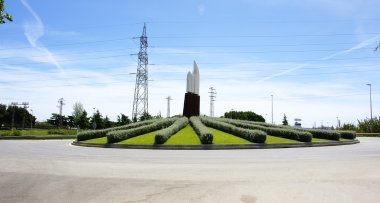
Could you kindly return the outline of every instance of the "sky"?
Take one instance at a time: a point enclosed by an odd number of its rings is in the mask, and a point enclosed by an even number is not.
[[[380,115],[380,52],[373,51],[380,41],[379,13],[380,1],[342,0],[307,0],[303,1],[287,0],[268,0],[264,1],[242,0],[227,1],[206,0],[184,1],[146,1],[114,0],[110,2],[89,0],[74,1],[22,0],[7,0],[5,10],[13,15],[14,21],[0,25],[0,103],[8,105],[12,102],[28,102],[38,121],[43,121],[59,111],[58,100],[64,97],[63,115],[72,115],[74,102],[81,102],[90,115],[97,108],[102,115],[114,120],[121,112],[131,117],[135,84],[135,74],[138,60],[136,55],[139,51],[139,38],[145,21],[147,28],[149,66],[149,114],[166,116],[167,108],[166,97],[171,96],[171,115],[182,114],[187,72],[192,69],[193,60],[197,62],[200,72],[201,114],[210,115],[210,99],[209,88],[214,87],[217,93],[214,105],[214,116],[221,116],[228,111],[253,111],[261,115],[270,123],[272,118],[272,94],[273,98],[273,123],[280,124],[285,113],[290,123],[299,118],[304,127],[337,126],[337,118],[342,123],[353,123],[370,117],[370,88],[367,84],[371,84],[373,117]]]

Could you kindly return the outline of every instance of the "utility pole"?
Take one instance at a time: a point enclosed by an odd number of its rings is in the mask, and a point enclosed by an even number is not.
[[[30,109],[31,113],[30,118],[30,130],[32,131],[33,117],[33,109]]]
[[[140,50],[138,54],[138,65],[136,75],[136,79],[133,104],[132,117],[133,120],[137,120],[137,117],[140,117],[145,114],[148,113],[148,58],[147,49],[148,45],[146,33],[146,24],[144,23],[143,31],[141,36],[139,37],[140,39]]]
[[[12,109],[12,116],[11,129],[15,128],[14,127],[14,123],[15,109],[18,104],[18,102],[13,102],[11,103]]]
[[[170,116],[170,100],[174,100],[169,96],[166,98],[164,99],[167,99],[167,118],[171,117]]]
[[[63,123],[62,118],[62,111],[63,105],[65,105],[63,97],[62,99],[61,97],[58,101],[59,105],[57,106],[59,109],[59,116],[60,114],[59,123],[59,127],[62,128],[62,121]]]
[[[368,85],[370,88],[370,116],[371,120],[370,124],[371,122],[370,126],[370,131],[372,134],[372,127],[373,123],[372,122],[373,122],[372,118],[373,120],[372,113],[372,101],[371,90],[371,86],[373,85],[369,84],[365,84]]]
[[[217,92],[216,94],[216,89],[212,87],[208,88],[210,89],[210,97],[209,95],[210,99],[210,117],[214,117],[214,103],[216,96]]]
[[[22,129],[24,129],[25,121],[25,115],[27,110],[26,109],[30,107],[28,105],[30,104],[27,102],[22,102],[21,104],[23,107],[25,111],[24,110],[23,116]]]

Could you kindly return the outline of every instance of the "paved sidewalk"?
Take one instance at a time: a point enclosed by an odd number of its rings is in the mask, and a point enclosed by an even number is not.
[[[359,138],[360,144],[342,146],[282,149],[240,150],[214,150],[210,151],[194,150],[145,150],[93,148],[72,146],[72,140],[0,140],[0,202],[373,202],[380,199],[380,138]]]

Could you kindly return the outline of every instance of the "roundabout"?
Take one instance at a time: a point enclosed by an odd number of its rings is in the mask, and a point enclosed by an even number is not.
[[[71,145],[72,140],[0,140],[0,202],[177,202],[179,200],[187,202],[370,202],[379,198],[380,178],[378,171],[380,164],[380,138],[363,138],[360,144],[325,147],[295,148],[282,148],[266,150],[180,150],[106,149],[87,147],[79,147]]]
[[[314,147],[356,144],[360,142],[356,139],[356,133],[351,131],[346,131],[315,129],[275,125],[262,122],[239,120],[222,118],[200,117],[193,116],[189,119],[186,117],[179,117],[141,121],[113,128],[98,130],[87,131],[79,133],[76,140],[72,144],[77,146],[111,148],[148,149],[189,150],[211,150],[234,149],[258,149],[281,148]]]

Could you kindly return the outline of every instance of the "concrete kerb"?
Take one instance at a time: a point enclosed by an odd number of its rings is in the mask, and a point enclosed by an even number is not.
[[[76,135],[51,135],[49,136],[0,136],[0,140],[40,140],[57,139],[76,139]]]
[[[260,149],[283,148],[287,148],[310,147],[314,147],[333,146],[355,144],[360,143],[360,140],[354,139],[356,140],[340,141],[322,142],[300,143],[284,143],[262,144],[263,143],[257,144],[216,144],[184,145],[167,145],[155,144],[151,145],[147,144],[109,144],[91,143],[87,143],[79,141],[74,141],[71,145],[86,147],[114,148],[137,149],[147,149],[170,150],[210,150],[249,149]]]

